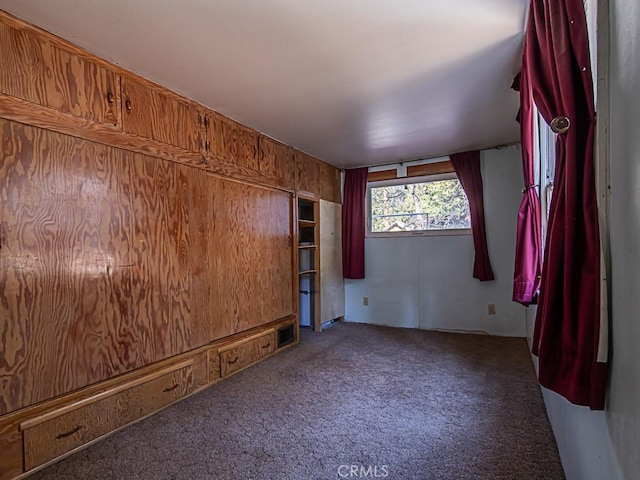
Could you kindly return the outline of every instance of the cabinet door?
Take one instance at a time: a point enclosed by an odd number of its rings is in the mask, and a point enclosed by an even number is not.
[[[249,168],[256,171],[259,171],[258,158],[258,132],[240,124],[236,124],[237,134],[237,155],[236,164],[239,166]]]
[[[207,119],[207,138],[209,155],[226,163],[234,163],[237,156],[237,130],[236,128],[237,124],[230,119],[221,115],[211,111],[207,111],[205,115]]]
[[[341,203],[341,185],[340,170],[330,165],[323,162],[319,162],[320,176],[320,195],[323,200],[325,200],[336,203]]]
[[[122,77],[122,86],[123,129],[127,132],[163,143],[180,147],[187,150],[200,153],[202,149],[201,131],[203,127],[202,115],[195,106],[171,94],[128,78]]]
[[[295,164],[293,154],[293,150],[289,147],[275,140],[265,136],[261,136],[259,144],[260,150],[259,161],[259,165],[261,173],[279,178],[287,181],[287,184],[293,187],[295,180]]]
[[[320,254],[320,302],[321,324],[345,315],[345,295],[342,265],[342,209],[340,204],[328,201],[320,200],[319,204]]]
[[[84,57],[54,44],[33,32],[19,28],[5,18],[0,18],[0,91],[5,94],[93,121],[116,125],[118,121],[116,95],[116,76],[114,72]]]
[[[314,158],[308,155],[298,151],[297,150],[295,155],[297,180],[296,183],[296,190],[300,192],[305,192],[315,195],[319,195],[319,162]]]

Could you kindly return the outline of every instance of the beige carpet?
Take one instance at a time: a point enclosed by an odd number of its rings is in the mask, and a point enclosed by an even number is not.
[[[372,478],[424,480],[485,479],[552,480],[564,478],[554,439],[550,428],[524,339],[441,333],[341,323],[319,334],[304,330],[300,344],[109,438],[33,476],[39,479],[135,479],[308,480]]]

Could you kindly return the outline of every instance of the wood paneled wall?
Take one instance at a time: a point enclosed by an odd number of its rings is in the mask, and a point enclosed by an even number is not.
[[[208,344],[212,341],[295,314],[293,200],[296,192],[340,203],[340,174],[337,169],[78,48],[73,45],[0,11],[0,247],[0,416]]]
[[[291,193],[215,178],[193,168],[0,119],[3,147],[0,153],[0,307],[3,333],[0,337],[0,415],[192,349],[224,336],[292,314]]]

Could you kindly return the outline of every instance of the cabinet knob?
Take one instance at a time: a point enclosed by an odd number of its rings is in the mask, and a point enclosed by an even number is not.
[[[114,96],[112,92],[110,91],[108,91],[106,96],[108,104],[111,106],[113,106],[114,102]]]
[[[127,111],[127,112],[131,113],[132,109],[132,105],[131,101],[129,97],[127,97],[125,103],[125,107]]]

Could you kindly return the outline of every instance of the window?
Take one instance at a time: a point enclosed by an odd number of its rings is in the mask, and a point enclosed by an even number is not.
[[[534,146],[534,154],[537,160],[536,182],[539,187],[539,196],[541,204],[542,237],[543,245],[545,240],[551,200],[553,193],[554,184],[556,147],[556,135],[537,110],[534,105],[535,112],[534,119],[534,129],[535,133]]]
[[[470,233],[470,218],[468,200],[460,183],[454,173],[424,177],[408,178],[369,183],[367,192],[368,208],[368,226],[369,236],[391,236],[401,234],[451,234]]]

